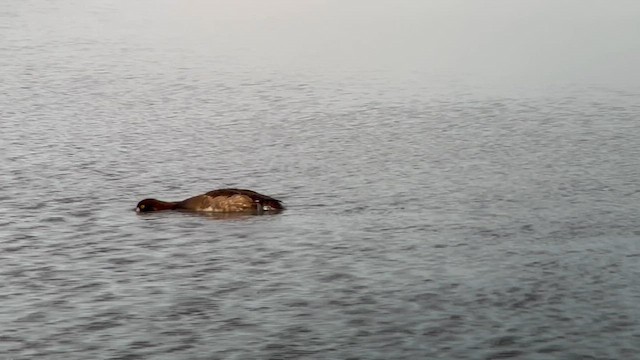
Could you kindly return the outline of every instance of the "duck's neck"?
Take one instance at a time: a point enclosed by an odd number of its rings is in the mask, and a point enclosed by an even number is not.
[[[177,208],[177,202],[169,202],[157,200],[154,204],[154,206],[157,211],[166,210],[173,210]]]

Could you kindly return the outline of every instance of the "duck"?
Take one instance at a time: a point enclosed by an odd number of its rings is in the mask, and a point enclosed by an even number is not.
[[[199,212],[220,213],[256,213],[260,214],[264,212],[278,212],[285,209],[281,201],[271,197],[251,190],[231,188],[224,188],[210,191],[204,194],[191,197],[181,201],[169,202],[151,198],[145,199],[139,202],[134,210],[138,213],[144,213],[168,210],[179,210]]]

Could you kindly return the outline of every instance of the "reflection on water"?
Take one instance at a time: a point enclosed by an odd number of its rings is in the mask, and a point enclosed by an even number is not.
[[[174,216],[175,212],[185,216],[191,216],[199,218],[204,218],[213,220],[236,221],[240,221],[253,218],[256,216],[268,216],[277,215],[283,211],[273,211],[251,212],[233,212],[229,213],[211,212],[176,211],[170,211],[172,212],[164,211],[166,212],[144,213],[138,213],[136,214],[144,218],[151,218],[155,219],[167,216]]]
[[[341,66],[314,67],[321,62],[376,50],[365,43],[349,51],[334,43],[318,62],[305,62],[314,55],[292,35],[277,43],[261,42],[275,32],[284,36],[293,28],[321,29],[318,23],[274,22],[262,17],[243,28],[241,21],[200,21],[183,31],[185,14],[201,13],[202,3],[115,4],[12,1],[2,11],[0,90],[0,162],[0,324],[0,358],[133,359],[289,358],[358,359],[633,358],[640,350],[640,245],[637,226],[640,167],[639,92],[620,88],[571,86],[505,92],[405,68],[400,55],[374,59],[359,68],[357,56]],[[132,210],[137,201],[153,193],[169,199],[221,187],[246,187],[282,200],[288,210],[265,216],[168,212],[138,215]],[[280,0],[279,5],[300,19],[312,19],[303,5],[288,7]],[[291,40],[289,52],[260,57],[260,49],[281,46]],[[416,25],[406,3],[393,11],[406,13],[407,32]],[[378,26],[356,21],[355,33],[364,36]],[[320,19],[332,20],[319,3],[313,3]],[[390,72],[371,70],[391,60]],[[245,42],[224,38],[230,29]]]

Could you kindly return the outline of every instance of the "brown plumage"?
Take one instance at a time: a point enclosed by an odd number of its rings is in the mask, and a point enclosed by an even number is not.
[[[136,212],[148,212],[166,210],[186,210],[190,211],[224,213],[241,212],[256,213],[280,211],[284,209],[281,201],[265,195],[249,190],[228,188],[215,190],[180,201],[176,202],[167,202],[154,199],[147,199],[140,201],[136,207]]]

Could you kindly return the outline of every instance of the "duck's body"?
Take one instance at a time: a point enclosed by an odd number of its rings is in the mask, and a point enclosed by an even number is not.
[[[284,208],[280,200],[249,190],[228,188],[215,190],[180,201],[176,202],[167,202],[154,199],[146,199],[139,202],[136,208],[136,212],[148,212],[166,210],[182,210],[202,212],[227,213],[247,212],[248,213],[261,213],[267,211],[271,212],[283,210]]]

